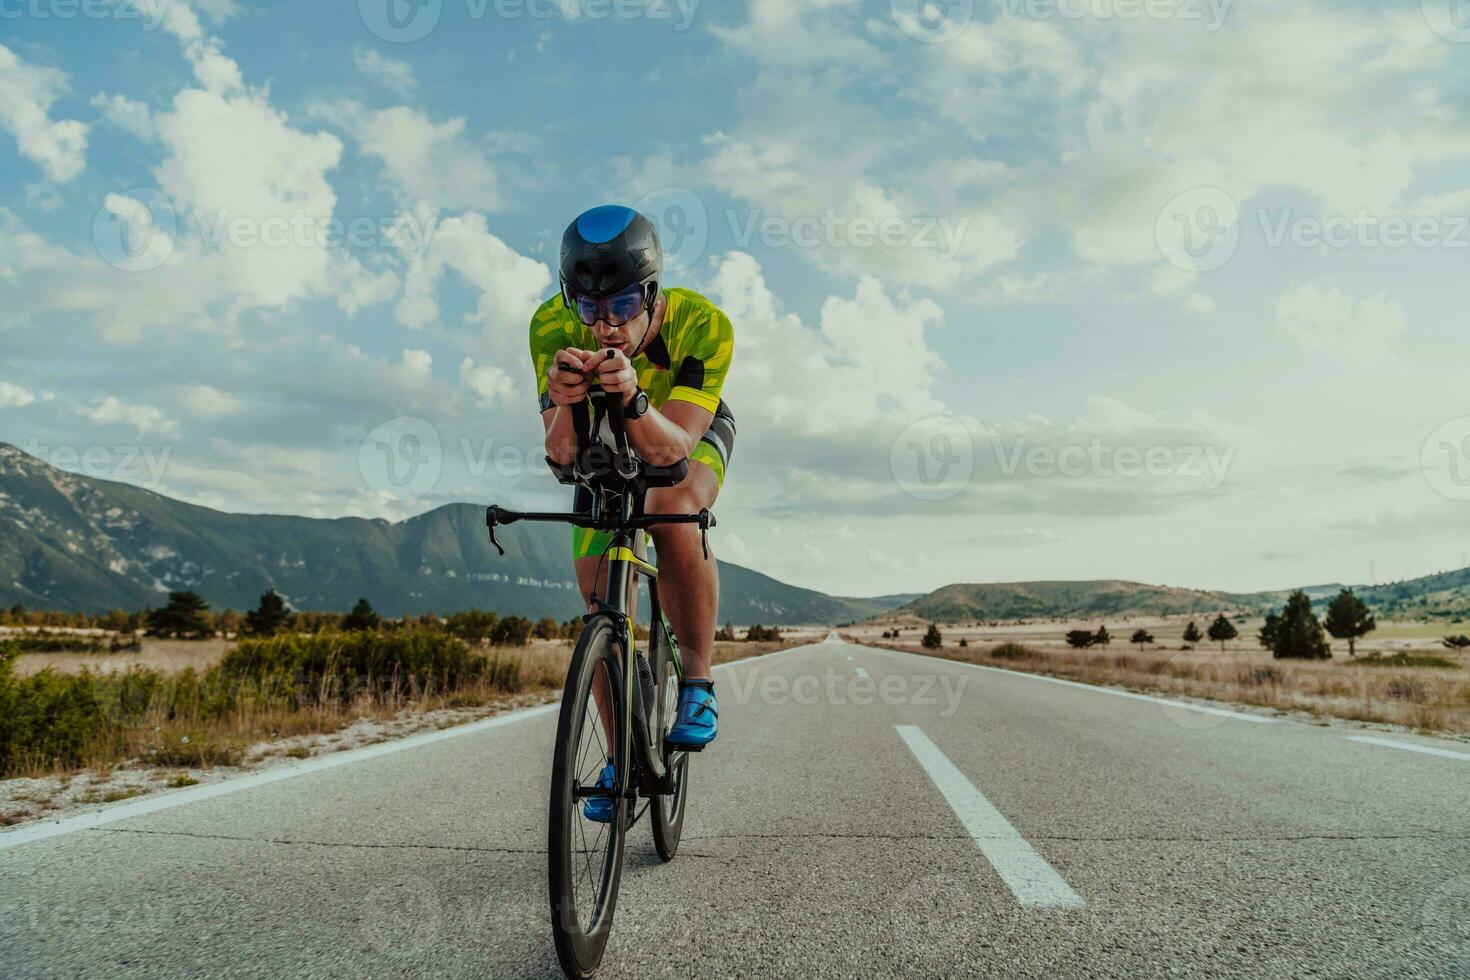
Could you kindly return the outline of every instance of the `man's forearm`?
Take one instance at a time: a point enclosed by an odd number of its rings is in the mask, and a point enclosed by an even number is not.
[[[641,458],[656,466],[671,466],[687,458],[692,451],[696,440],[682,427],[670,420],[656,409],[650,407],[647,413],[638,419],[628,422],[626,426],[631,444]]]
[[[546,430],[545,449],[547,456],[557,465],[571,465],[576,459],[577,442],[572,407],[557,405],[552,411],[552,419]]]

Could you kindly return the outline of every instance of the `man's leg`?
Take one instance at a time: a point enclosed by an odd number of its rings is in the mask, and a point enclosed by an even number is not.
[[[718,573],[712,547],[709,559],[704,558],[699,527],[695,525],[654,525],[650,532],[655,542],[660,585],[659,599],[678,639],[685,679],[709,681],[713,639],[718,611]],[[719,481],[713,471],[701,461],[691,461],[686,479],[678,486],[650,489],[645,504],[645,513],[697,514],[702,508],[712,508],[719,493]]]

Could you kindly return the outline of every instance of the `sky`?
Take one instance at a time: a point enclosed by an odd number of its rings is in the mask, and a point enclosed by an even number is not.
[[[576,213],[603,202],[634,204],[660,224],[669,258],[665,283],[703,292],[732,318],[737,348],[725,395],[740,428],[712,542],[720,556],[803,586],[852,596],[925,591],[953,582],[1107,578],[1240,590],[1399,579],[1464,565],[1470,545],[1470,336],[1464,311],[1470,267],[1470,21],[1457,0],[1354,3],[1311,0],[561,0],[0,0],[0,438],[59,466],[225,510],[401,519],[456,501],[555,508],[569,495],[545,472],[526,328],[533,309],[552,292],[559,235]]]

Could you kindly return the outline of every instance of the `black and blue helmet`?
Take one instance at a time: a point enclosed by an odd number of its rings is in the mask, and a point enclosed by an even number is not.
[[[644,285],[650,306],[657,293],[664,258],[656,225],[638,211],[620,205],[604,205],[586,211],[570,224],[564,233],[560,255],[560,276],[563,293],[569,305],[577,295],[600,299],[616,294],[634,285]]]

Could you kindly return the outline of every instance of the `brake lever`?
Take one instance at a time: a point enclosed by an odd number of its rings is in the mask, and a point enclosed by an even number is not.
[[[496,538],[496,528],[499,522],[499,518],[502,510],[494,504],[487,508],[486,520],[490,541],[497,549],[500,556],[504,556],[506,552],[504,548]]]
[[[702,508],[699,514],[699,526],[701,533],[701,545],[705,562],[709,560],[709,554],[707,542],[707,533],[710,528],[715,526],[716,522],[713,514],[706,508]]]

